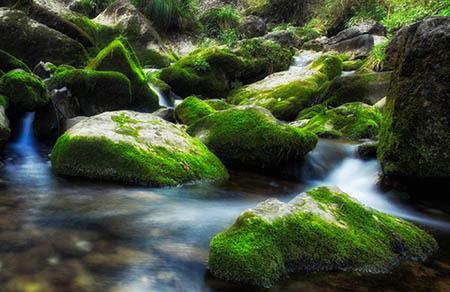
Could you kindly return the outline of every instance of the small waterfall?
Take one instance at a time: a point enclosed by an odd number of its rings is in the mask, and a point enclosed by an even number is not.
[[[304,68],[310,64],[322,54],[321,52],[309,51],[303,51],[298,55],[293,57],[293,64],[292,64],[290,69]]]
[[[35,145],[36,147],[36,141],[33,132],[33,124],[35,113],[33,112],[27,112],[24,116],[20,124],[19,129],[19,134],[16,141],[13,141],[10,146],[17,154],[25,156],[32,154],[36,152]]]
[[[148,83],[151,89],[157,94],[159,101],[159,105],[165,107],[169,108],[173,108],[174,106],[174,102],[167,96],[156,86],[149,81]],[[158,71],[160,69],[149,68],[143,69],[147,76],[149,76],[153,73]]]

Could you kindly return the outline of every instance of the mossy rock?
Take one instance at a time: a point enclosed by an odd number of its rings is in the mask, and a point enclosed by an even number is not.
[[[354,71],[359,69],[363,65],[365,61],[361,59],[356,59],[358,60],[352,60],[344,61],[343,64],[343,71]]]
[[[143,65],[143,66],[147,67],[156,68],[164,68],[170,66],[171,61],[169,57],[153,49],[148,49],[146,50],[142,50],[138,52],[138,54]]]
[[[369,160],[370,159],[376,159],[377,155],[378,141],[368,141],[358,145],[357,150],[358,156],[363,159]]]
[[[338,77],[332,81],[321,99],[330,106],[336,107],[346,103],[359,101],[370,104],[374,104],[386,95],[389,87],[391,74],[390,72],[384,72],[378,73],[372,72],[374,73],[356,74],[349,76]]]
[[[449,96],[450,82],[448,76],[450,76],[450,52],[448,48],[450,41],[450,17],[431,17],[401,29],[395,36],[387,53],[394,64],[394,70],[383,113],[383,121],[380,133],[380,141],[377,154],[385,176],[403,179],[414,183],[430,181],[433,188],[437,185],[432,181],[441,180],[447,182],[450,175],[450,100]],[[425,190],[424,195],[430,193]],[[442,194],[441,200],[446,195]]]
[[[255,167],[259,169],[270,168],[282,166],[287,163],[302,159],[306,153],[313,149],[317,141],[316,136],[310,132],[283,124],[276,120],[270,112],[263,108],[252,106],[244,106],[216,112],[198,120],[187,129],[188,133],[198,138],[225,163],[240,166]]]
[[[224,110],[232,108],[233,106],[222,99],[208,99],[204,100],[204,102],[216,110]]]
[[[28,72],[31,72],[27,65],[26,65],[21,61],[15,57],[8,53],[2,50],[0,50],[0,70],[4,72],[8,72],[15,69],[21,69]]]
[[[11,131],[9,125],[9,121],[6,115],[5,111],[5,107],[4,105],[5,99],[4,97],[0,95],[0,149],[1,151],[8,140],[10,136]]]
[[[131,99],[130,81],[126,76],[118,72],[74,69],[60,71],[54,74],[48,83],[49,89],[59,89],[65,87],[70,91],[72,98],[76,99],[80,109],[79,115],[90,116],[107,111],[123,109],[130,107]]]
[[[9,72],[2,76],[0,80],[0,94],[6,96],[8,105],[19,111],[35,111],[45,105],[49,100],[46,84],[35,75],[19,69],[17,69]]]
[[[342,60],[339,56],[330,54],[325,54],[314,60],[310,66],[313,69],[315,69],[324,74],[327,76],[328,80],[332,80],[336,77],[340,76],[342,72],[343,65],[342,64]]]
[[[266,287],[273,284],[288,272],[305,271],[351,271],[377,273],[383,273],[398,265],[400,261],[413,260],[424,260],[438,248],[434,238],[419,228],[408,222],[366,207],[335,187],[317,187],[297,196],[288,203],[283,203],[276,199],[269,199],[261,203],[255,208],[244,211],[232,226],[213,237],[210,246],[208,266],[213,275],[219,278],[235,282],[241,282]]]
[[[209,151],[199,140],[191,137],[178,126],[150,114],[140,113],[129,111],[119,111],[115,112],[108,112],[88,118],[78,123],[69,130],[58,139],[51,153],[52,166],[57,174],[89,178],[158,186],[173,185],[202,180],[213,181],[222,181],[228,178],[227,170],[216,156]]]
[[[321,137],[330,138],[340,138],[353,140],[364,139],[373,139],[377,138],[379,129],[381,124],[382,116],[378,110],[364,103],[354,102],[356,103],[348,103],[339,107],[319,112],[310,119],[302,128],[310,131]]]
[[[86,69],[101,71],[115,71],[124,74],[131,81],[132,105],[133,109],[141,111],[153,111],[159,108],[159,100],[155,92],[150,87],[146,78],[146,76],[133,50],[125,40],[121,39],[116,39],[98,53],[96,57],[90,61]]]
[[[196,121],[206,116],[215,112],[215,110],[205,102],[201,100],[194,96],[190,96],[183,100],[180,104],[176,106],[175,111],[175,115],[177,120],[186,125],[191,125]]]
[[[85,49],[80,43],[63,34],[44,25],[30,18],[22,11],[5,8],[0,8],[0,31],[3,31],[0,35],[0,48],[20,59],[29,67],[33,67],[41,61],[53,63],[57,65],[62,64],[68,64],[76,66],[82,65],[86,62],[87,56]]]
[[[287,69],[291,62],[292,56],[292,52],[271,41],[260,39],[252,39],[241,42],[239,46],[233,51],[221,47],[203,48],[197,50],[182,58],[171,66],[162,70],[161,75],[161,79],[170,85],[175,93],[183,97],[194,95],[211,98],[224,98],[229,92],[233,83],[249,83],[263,78],[271,73]]]

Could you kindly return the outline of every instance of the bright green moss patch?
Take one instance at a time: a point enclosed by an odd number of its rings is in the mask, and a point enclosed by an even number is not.
[[[364,60],[358,59],[356,60],[352,60],[344,61],[342,65],[343,72],[344,71],[354,71],[358,69],[364,64]]]
[[[220,99],[206,99],[208,100],[204,100],[204,102],[216,110],[224,110],[229,109],[233,106],[225,101],[226,100]]]
[[[116,71],[125,75],[131,81],[132,104],[134,109],[150,111],[155,110],[159,107],[158,97],[149,86],[146,79],[146,76],[131,46],[124,39],[116,39],[103,49],[98,54],[95,58],[91,60],[86,69],[101,71]]]
[[[59,89],[65,87],[69,90],[73,98],[77,100],[80,110],[79,114],[89,116],[109,110],[116,110],[130,107],[131,103],[131,87],[129,79],[123,74],[118,72],[72,69],[60,70],[56,71],[48,83],[49,89]]]
[[[100,179],[159,186],[168,185],[177,185],[182,183],[200,180],[209,180],[220,181],[228,178],[228,174],[222,163],[198,140],[191,137],[178,127],[150,114],[141,114],[133,112],[122,111],[120,112],[108,112],[88,119],[76,125],[58,139],[52,152],[51,158],[53,169],[59,174],[96,179]]]
[[[8,72],[0,78],[0,94],[6,96],[8,101],[8,105],[18,110],[27,111],[33,111],[45,105],[49,100],[45,83],[35,75],[19,69]]]
[[[186,125],[191,125],[196,121],[216,111],[213,108],[203,101],[196,97],[192,96],[183,100],[180,104],[176,106],[175,111],[175,115],[177,120]]]
[[[188,133],[198,138],[225,163],[246,166],[262,168],[267,168],[280,166],[286,163],[302,159],[306,153],[313,149],[317,141],[315,135],[307,131],[288,126],[280,123],[265,109],[258,107],[238,107],[227,110],[218,111],[198,120],[187,129]]]
[[[335,55],[326,54],[321,56],[314,61],[313,62],[310,66],[312,68],[317,70],[321,72],[327,76],[329,80],[331,80],[338,76],[340,76],[342,72],[342,61],[340,57]]]
[[[275,199],[270,199],[260,204],[255,209],[245,210],[231,227],[215,236],[211,241],[208,265],[213,275],[226,280],[262,286],[271,286],[287,272],[302,271],[332,271],[336,270],[370,272],[374,273],[385,272],[396,265],[401,260],[424,260],[431,253],[437,249],[437,243],[430,235],[408,222],[365,207],[338,189],[334,188],[318,187],[298,196],[288,203],[283,203]]]
[[[0,50],[0,70],[4,72],[8,72],[15,69],[21,69],[27,72],[31,72],[27,65],[26,65],[21,61],[15,57],[8,53],[2,50]]]
[[[339,107],[319,112],[310,119],[302,128],[310,131],[321,137],[334,138],[341,138],[353,140],[368,138],[377,138],[379,128],[381,124],[382,117],[380,112],[376,109],[368,105],[357,102],[345,104]]]

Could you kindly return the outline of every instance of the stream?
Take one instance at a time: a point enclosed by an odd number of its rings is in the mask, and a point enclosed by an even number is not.
[[[355,156],[356,145],[322,139],[315,150],[310,153],[299,170],[301,178],[294,182],[241,171],[231,171],[231,179],[223,185],[204,184],[165,188],[147,188],[88,181],[55,176],[51,170],[48,155],[50,148],[35,141],[31,129],[34,113],[29,113],[12,129],[17,129],[4,152],[4,165],[0,172],[0,291],[38,291],[42,290],[21,290],[16,287],[42,287],[43,291],[237,291],[233,285],[212,278],[207,272],[206,263],[209,241],[213,235],[230,225],[242,211],[269,197],[275,197],[286,201],[305,189],[320,185],[336,185],[368,206],[415,222],[432,231],[438,239],[441,248],[437,255],[425,264],[410,264],[386,275],[365,275],[360,273],[294,274],[273,287],[270,291],[296,291],[303,289],[314,291],[337,291],[343,289],[369,291],[396,289],[404,291],[427,286],[427,282],[443,281],[444,285],[449,285],[450,273],[450,217],[445,205],[422,202],[411,202],[406,195],[383,193],[376,186],[379,165],[376,160],[364,161]]]

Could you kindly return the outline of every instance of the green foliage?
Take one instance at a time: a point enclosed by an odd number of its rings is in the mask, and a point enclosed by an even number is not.
[[[20,69],[16,69],[8,72],[1,77],[0,82],[0,94],[7,97],[8,105],[20,111],[33,111],[45,105],[49,101],[46,85],[39,77],[31,73],[29,73]]]
[[[96,46],[101,48],[101,47],[105,46],[115,39],[118,34],[115,28],[96,23],[87,17],[85,16],[68,16],[69,21],[70,21],[76,25],[90,36],[94,41]]]
[[[267,219],[249,209],[243,213],[230,228],[214,236],[210,244],[208,265],[213,275],[222,279],[267,287],[273,284],[287,272],[302,271],[326,271],[333,270],[375,272],[384,272],[394,266],[401,260],[423,260],[437,249],[437,244],[433,237],[411,223],[365,207],[343,192],[324,187],[319,187],[306,192],[305,201],[291,202],[293,213],[278,214],[276,217]],[[277,212],[275,207],[274,210],[264,210],[269,216]],[[330,217],[320,216],[326,212]]]
[[[309,22],[303,26],[294,26],[288,23],[284,23],[276,25],[273,29],[273,31],[287,31],[293,33],[295,37],[301,41],[301,43],[305,43],[306,42],[314,39],[320,37],[320,32],[314,24],[314,22]]]
[[[173,29],[186,29],[194,26],[197,20],[198,0],[133,0],[136,6],[145,16],[149,18],[158,29],[162,31],[167,31]]]
[[[175,115],[177,120],[186,125],[191,125],[196,121],[216,111],[211,106],[194,96],[190,96],[183,100],[180,104],[176,106],[175,111]]]
[[[390,41],[391,40],[386,40],[388,41],[375,45],[362,66],[363,69],[367,69],[375,71],[382,71],[383,67],[382,69],[383,62],[385,58],[385,51]]]
[[[188,133],[201,139],[207,147],[226,163],[261,168],[265,168],[276,167],[288,162],[296,161],[303,158],[306,153],[313,149],[318,139],[312,133],[279,123],[267,110],[257,107],[244,107],[214,112],[197,121],[188,128]]]
[[[229,5],[226,5],[221,7],[212,8],[208,10],[200,17],[200,21],[203,26],[207,34],[213,36],[217,37],[223,32],[231,29],[235,29],[238,27],[240,18],[239,14],[234,7]]]

